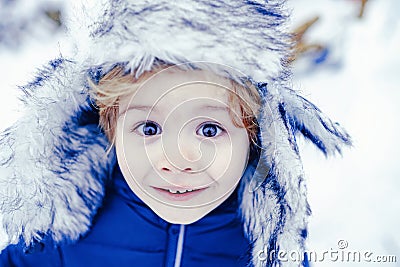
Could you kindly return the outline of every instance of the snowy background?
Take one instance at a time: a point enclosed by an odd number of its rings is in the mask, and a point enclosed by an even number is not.
[[[400,127],[400,0],[371,0],[367,2],[362,18],[358,17],[361,0],[288,0],[293,12],[292,29],[317,16],[318,20],[304,33],[303,42],[310,45],[317,45],[323,49],[312,49],[299,55],[294,64],[294,87],[323,110],[329,116],[343,125],[353,137],[355,147],[343,150],[343,156],[327,159],[312,146],[300,139],[305,172],[307,176],[309,199],[313,212],[310,223],[307,247],[320,255],[325,251],[338,251],[338,240],[345,240],[349,246],[344,251],[371,251],[373,257],[379,255],[397,255],[397,263],[356,263],[326,260],[311,264],[316,266],[400,266],[400,162],[397,154],[400,150],[399,135]],[[15,1],[0,0],[0,82],[2,93],[0,100],[0,131],[15,121],[20,115],[21,106],[17,98],[20,94],[16,86],[21,85],[32,79],[36,68],[65,51],[63,45],[63,29],[53,17],[55,11],[64,9],[61,0]]]
[[[315,263],[314,266],[400,266],[400,160],[397,154],[400,150],[399,134],[400,128],[400,0],[373,0],[367,2],[364,15],[361,19],[357,17],[361,1],[337,0],[312,1],[308,0],[292,0],[293,14],[292,25],[297,25],[315,16],[321,18],[304,34],[307,42],[320,44],[326,47],[326,51],[321,53],[306,53],[295,62],[295,87],[333,119],[341,123],[353,137],[354,147],[343,151],[343,156],[327,160],[310,145],[302,145],[304,168],[308,178],[309,199],[313,212],[310,222],[308,249],[320,252],[332,249],[338,250],[338,240],[348,241],[347,251],[371,251],[375,255],[397,255],[397,263],[361,263],[331,262]]]

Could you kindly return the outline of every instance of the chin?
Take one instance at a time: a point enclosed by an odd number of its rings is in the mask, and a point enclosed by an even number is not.
[[[160,212],[159,211],[155,211],[156,214],[164,220],[170,223],[175,224],[182,224],[187,225],[195,222],[199,220],[204,217],[216,207],[208,207],[186,208],[174,208],[168,207],[167,210]]]

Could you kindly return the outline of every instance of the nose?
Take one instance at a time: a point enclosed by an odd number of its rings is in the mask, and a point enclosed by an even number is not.
[[[168,139],[164,135],[163,142],[163,154],[159,162],[159,170],[166,173],[192,173],[198,171],[200,162],[201,154],[199,143],[189,136],[175,135],[176,136]]]
[[[166,185],[176,187],[185,187],[190,185],[194,183],[196,179],[195,180],[196,175],[193,175],[196,173],[193,165],[187,165],[190,164],[186,162],[186,165],[182,165],[185,163],[181,161],[179,165],[174,162],[169,161],[166,157],[162,157],[158,162],[157,170],[156,171],[161,179],[163,180]]]
[[[165,158],[160,165],[159,170],[164,173],[178,174],[179,173],[189,173],[193,172],[193,168],[192,167],[188,167],[182,168],[179,166],[178,166],[172,162],[167,161]]]

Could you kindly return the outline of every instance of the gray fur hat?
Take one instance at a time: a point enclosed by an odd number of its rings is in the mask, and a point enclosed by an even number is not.
[[[138,76],[159,61],[195,68],[208,69],[238,81],[251,80],[258,88],[263,100],[263,105],[259,119],[260,133],[261,157],[253,175],[246,175],[242,178],[240,192],[240,206],[245,232],[251,243],[252,260],[253,266],[296,266],[302,263],[279,261],[278,251],[297,251],[303,254],[307,228],[307,218],[310,214],[302,165],[295,137],[301,134],[316,145],[324,154],[329,155],[340,151],[342,146],[352,144],[345,130],[325,116],[318,108],[291,89],[291,74],[285,63],[290,51],[291,45],[286,23],[289,16],[283,0],[255,1],[187,1],[103,0],[98,1],[73,1],[65,18],[75,50],[74,54],[56,59],[39,72],[35,80],[22,88],[26,94],[24,116],[0,135],[0,216],[3,227],[9,238],[5,245],[18,243],[22,237],[27,245],[48,235],[56,242],[76,241],[90,229],[92,220],[104,197],[105,184],[115,163],[115,155],[105,153],[108,142],[103,132],[98,128],[96,118],[92,122],[87,115],[92,111],[88,90],[87,77],[96,81],[115,65],[120,64]]]

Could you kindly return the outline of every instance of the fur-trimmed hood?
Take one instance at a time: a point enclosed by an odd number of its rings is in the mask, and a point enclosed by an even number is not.
[[[280,262],[277,255],[278,250],[303,252],[307,230],[307,218],[310,212],[306,197],[306,188],[295,135],[301,134],[312,142],[326,155],[340,152],[341,146],[351,144],[349,135],[336,123],[331,122],[317,107],[290,89],[291,75],[284,63],[290,51],[290,41],[285,24],[288,17],[283,0],[261,1],[157,1],[103,0],[99,1],[74,1],[65,18],[76,49],[75,54],[52,61],[41,71],[33,82],[21,88],[25,93],[25,111],[23,117],[0,135],[0,210],[3,226],[9,237],[7,244],[15,244],[22,239],[28,244],[47,235],[57,242],[74,241],[87,232],[104,196],[105,184],[115,163],[115,154],[105,154],[108,142],[104,134],[97,125],[98,119],[89,95],[88,77],[95,82],[116,64],[121,64],[138,76],[153,65],[158,60],[191,68],[208,69],[238,81],[251,80],[258,88],[263,100],[263,104],[259,120],[260,130],[261,157],[254,176],[243,177],[240,190],[240,205],[245,231],[252,245],[253,266],[291,266],[296,264],[289,262]]]

